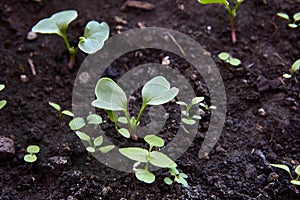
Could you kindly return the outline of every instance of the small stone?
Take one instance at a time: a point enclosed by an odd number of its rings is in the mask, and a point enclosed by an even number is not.
[[[76,198],[72,196],[69,195],[66,200],[76,200]]]
[[[181,3],[178,7],[179,10],[184,11],[185,10],[185,6],[182,4]]]
[[[27,33],[27,39],[29,40],[33,40],[37,39],[37,34],[34,32],[31,31]]]
[[[70,158],[68,157],[56,156],[51,157],[49,158],[49,162],[52,164],[59,165],[65,165],[69,162]]]
[[[192,74],[190,77],[191,80],[194,81],[197,79],[197,75],[196,74]]]
[[[27,75],[23,74],[21,76],[20,74],[20,79],[22,83],[27,83],[29,81],[29,77],[28,79]]]
[[[167,120],[168,119],[170,114],[169,113],[165,113],[164,115],[164,119]]]
[[[249,164],[246,166],[245,177],[249,179],[249,178],[257,176],[256,175],[256,169],[254,165],[250,164]]]
[[[116,16],[115,15],[115,20],[117,23],[125,25],[129,23],[128,22],[120,17]]]
[[[162,60],[162,65],[166,65],[166,66],[170,64],[169,56],[165,56]]]
[[[10,158],[14,156],[12,155],[15,155],[15,148],[13,140],[9,138],[2,136],[0,136],[0,160],[5,160]]]
[[[280,176],[274,172],[271,172],[268,177],[268,179],[267,177],[268,182],[273,182],[274,180],[278,180],[276,179]]]
[[[119,25],[118,24],[115,28],[115,30],[119,30],[119,31],[123,29],[123,26]]]
[[[261,107],[258,111],[258,114],[261,116],[266,116],[266,113],[264,109],[262,108]]]

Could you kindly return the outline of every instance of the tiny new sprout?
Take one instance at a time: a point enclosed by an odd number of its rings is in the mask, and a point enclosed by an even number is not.
[[[237,66],[241,64],[241,61],[239,59],[235,58],[234,59],[231,55],[230,57],[230,54],[226,52],[222,52],[218,54],[219,59],[223,60],[224,62],[228,63],[233,66]]]
[[[243,3],[244,0],[233,0],[233,1],[235,4],[233,8],[231,9],[229,2],[226,0],[197,0],[202,4],[221,4],[225,5],[225,6],[230,17],[231,33],[231,38],[233,43],[236,43],[236,35],[234,25],[234,18],[236,15],[237,10],[241,3]]]
[[[25,155],[24,158],[25,161],[31,163],[35,162],[37,159],[37,158],[36,154],[40,152],[40,147],[36,145],[29,145],[26,150],[28,154]]]
[[[298,177],[294,178],[288,166],[281,164],[270,164],[271,166],[285,170],[289,174],[291,179],[293,179],[290,182],[295,185],[300,185],[299,176],[300,178],[300,165],[298,165],[295,169],[295,173],[298,175],[296,176]]]
[[[104,41],[108,38],[109,34],[109,27],[106,22],[99,23],[95,21],[91,21],[86,25],[83,36],[79,37],[79,42],[77,46],[71,46],[67,37],[66,31],[70,23],[76,19],[78,15],[76,10],[66,10],[53,14],[50,18],[46,18],[39,21],[32,29],[33,32],[45,34],[56,34],[62,37],[70,55],[69,68],[72,68],[75,62],[75,57],[78,51],[78,47],[84,52],[88,54],[92,54],[101,49],[104,45]]]
[[[133,165],[133,170],[137,179],[146,183],[151,183],[155,181],[155,175],[149,171],[149,165],[151,164],[157,167],[163,168],[176,169],[177,164],[170,158],[166,155],[158,151],[152,151],[153,147],[163,147],[164,145],[164,140],[161,138],[155,135],[147,135],[144,139],[149,145],[149,150],[144,149],[137,147],[121,148],[120,147],[119,152],[126,157],[132,160],[136,161],[138,162]],[[145,167],[143,168],[137,168],[141,163],[145,163]],[[182,183],[180,180],[176,182],[180,183],[185,186],[186,184]]]
[[[61,106],[55,103],[51,102],[49,102],[49,105],[55,109],[58,113],[58,117],[61,119],[62,118],[62,114],[72,117],[74,117],[74,115],[71,111],[67,110],[63,110],[62,112],[61,107]]]
[[[88,147],[87,145],[86,149],[89,153],[93,153],[97,151],[99,151],[102,153],[106,153],[113,149],[115,146],[113,145],[109,145],[100,147],[103,143],[103,136],[99,136],[95,138],[91,138],[90,136],[83,132],[78,130],[82,128],[88,124],[94,125],[98,125],[102,123],[102,117],[96,114],[91,114],[87,116],[86,123],[84,119],[80,117],[75,118],[69,122],[69,127],[72,129],[70,130],[74,130],[77,136],[83,141],[87,142],[88,143]]]
[[[92,106],[106,110],[111,121],[115,123],[115,128],[123,137],[130,138],[137,140],[138,138],[136,134],[137,127],[139,126],[141,117],[145,108],[150,105],[161,105],[166,103],[170,101],[178,94],[179,90],[175,87],[171,88],[169,82],[165,78],[161,76],[157,76],[152,79],[145,84],[142,90],[142,104],[139,113],[136,119],[134,116],[130,117],[127,107],[128,105],[128,101],[125,93],[112,79],[108,78],[101,78],[96,85],[95,92],[97,99],[92,102]],[[118,127],[118,122],[128,125],[128,129]],[[117,111],[122,111],[124,115],[123,117],[119,117]]]
[[[183,185],[184,187],[188,187],[188,182],[187,184],[186,178],[188,178],[188,176],[187,175],[183,173],[179,173],[179,171],[175,168],[177,167],[172,167],[174,168],[169,168],[169,172],[171,176],[174,176],[173,180],[169,177],[165,177],[164,180],[165,183],[169,185],[174,184],[172,183],[176,182]]]
[[[185,110],[181,111],[182,115],[186,117],[182,117],[182,122],[186,124],[192,125],[196,123],[196,121],[194,119],[200,120],[201,118],[201,116],[197,115],[190,116],[190,110],[194,105],[198,104],[204,100],[204,97],[194,97],[189,104],[186,103],[182,101],[177,101],[176,103],[180,105],[185,106]]]
[[[293,16],[293,21],[291,21],[290,16],[285,13],[277,13],[277,17],[278,16],[288,21],[289,24],[288,25],[289,27],[294,29],[295,28],[299,27],[300,25],[300,23],[297,21],[300,21],[300,12],[296,13]]]
[[[300,69],[300,59],[296,60],[292,65],[292,66],[290,70],[290,74],[284,74],[283,77],[286,78],[291,78],[294,73],[298,70]]]
[[[7,103],[7,101],[5,100],[0,100],[0,111]],[[1,84],[0,85],[0,91],[2,91],[5,87],[5,85]]]

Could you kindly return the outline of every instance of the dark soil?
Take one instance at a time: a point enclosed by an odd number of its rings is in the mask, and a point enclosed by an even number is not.
[[[279,12],[287,12],[290,16],[299,11],[299,0],[246,0],[239,8],[236,19],[237,43],[233,45],[230,39],[229,20],[225,9],[218,5],[201,5],[195,0],[160,1],[148,0],[157,6],[152,12],[129,7],[120,11],[124,1],[93,0],[85,1],[60,0],[52,1],[14,0],[8,1],[0,0],[0,25],[0,66],[1,72],[0,83],[6,85],[6,89],[1,92],[1,99],[6,99],[9,103],[0,112],[0,134],[13,139],[15,143],[16,153],[12,158],[0,161],[0,200],[17,199],[154,199],[276,199],[300,199],[300,188],[291,184],[287,172],[269,167],[268,163],[283,163],[294,169],[300,162],[300,148],[299,71],[290,79],[282,79],[282,74],[286,73],[293,62],[299,58],[300,50],[300,29],[289,30],[285,21],[275,15]],[[58,11],[75,8],[80,16],[70,25],[68,38],[75,42],[79,35],[83,33],[83,28],[89,20],[105,21],[110,25],[111,35],[117,34],[115,16],[119,16],[128,21],[121,31],[137,28],[139,21],[146,26],[164,27],[184,33],[199,42],[212,55],[222,75],[227,95],[227,114],[225,126],[216,146],[205,159],[199,159],[197,155],[206,133],[209,122],[209,111],[199,125],[199,131],[192,145],[184,155],[176,161],[179,169],[187,174],[190,187],[184,189],[181,185],[168,186],[163,183],[164,169],[156,172],[157,177],[156,182],[150,185],[137,181],[133,174],[121,172],[107,167],[88,155],[79,139],[68,127],[69,118],[58,119],[54,110],[49,107],[48,101],[59,103],[64,109],[71,109],[73,83],[78,69],[85,56],[83,53],[78,54],[76,66],[70,71],[67,66],[68,58],[62,39],[54,35],[39,35],[37,40],[31,41],[26,39],[27,34],[36,22]],[[181,61],[166,52],[157,52],[153,55],[151,50],[139,51],[140,58],[134,60],[130,54],[113,67],[112,76],[118,77],[129,69],[146,61],[160,63],[164,56],[169,55],[174,66],[179,68],[183,74],[195,82],[192,71],[181,67]],[[241,59],[243,63],[239,69],[224,65],[216,56],[221,51],[230,52],[233,56]],[[41,148],[37,162],[32,164],[26,163],[23,159],[26,147],[31,144],[38,144]],[[198,94],[210,99],[204,84],[194,88]],[[67,160],[66,164],[53,164],[53,156],[60,156]],[[33,60],[37,72],[36,76],[32,75],[28,61],[29,57]],[[176,130],[176,124],[166,124],[166,130],[173,134]],[[30,80],[26,83],[22,83],[19,78],[24,73]],[[259,114],[260,107],[266,111],[265,117]],[[178,9],[183,4],[184,10]]]

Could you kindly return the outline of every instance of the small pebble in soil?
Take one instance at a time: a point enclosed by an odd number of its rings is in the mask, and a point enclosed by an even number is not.
[[[0,136],[0,160],[4,160],[10,158],[14,155],[15,155],[15,150],[14,141],[12,139],[2,136]]]
[[[278,179],[279,175],[274,172],[271,172],[268,177],[268,179],[267,177],[268,182],[272,182]]]
[[[165,56],[162,60],[162,65],[166,65],[166,66],[170,64],[169,56]]]
[[[261,107],[258,111],[258,114],[261,116],[266,116],[266,111],[262,108]]]
[[[31,31],[27,33],[27,39],[29,40],[33,40],[37,39],[37,34],[34,32]]]
[[[24,74],[22,74],[21,76],[20,74],[20,79],[22,83],[27,83],[29,80],[28,76]]]

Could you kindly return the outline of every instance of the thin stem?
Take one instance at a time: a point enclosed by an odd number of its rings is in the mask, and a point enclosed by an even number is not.
[[[146,104],[142,104],[142,105],[137,118],[137,124],[139,122],[143,112],[147,105]]]
[[[236,43],[236,36],[234,24],[234,16],[232,15],[230,15],[230,19],[231,31],[231,38],[233,43]]]

